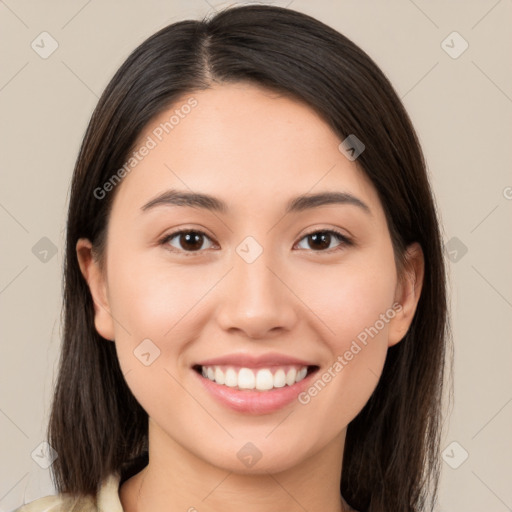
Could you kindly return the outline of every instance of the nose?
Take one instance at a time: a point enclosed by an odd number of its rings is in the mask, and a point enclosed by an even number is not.
[[[233,268],[226,277],[226,282],[220,291],[220,305],[217,311],[217,320],[222,330],[234,332],[238,331],[248,338],[255,339],[261,339],[276,336],[282,336],[283,332],[292,330],[298,318],[297,308],[300,303],[286,279],[290,274],[282,271],[282,265],[278,264],[269,251],[265,251],[254,261],[250,263],[237,254],[234,255]]]

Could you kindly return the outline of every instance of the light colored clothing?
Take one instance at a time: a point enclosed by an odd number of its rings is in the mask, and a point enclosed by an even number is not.
[[[75,497],[67,493],[43,497],[37,499],[16,509],[12,512],[123,512],[119,494],[120,476],[116,473],[112,473],[101,485],[96,496],[96,504],[92,496],[82,497]]]
[[[43,497],[35,500],[16,509],[11,512],[124,512],[119,495],[120,477],[116,472],[107,478],[100,487],[96,496],[97,504],[95,506],[94,499],[90,496],[83,498],[76,498],[66,493],[57,495]],[[346,509],[354,512],[358,512],[349,506],[342,497],[343,504]]]

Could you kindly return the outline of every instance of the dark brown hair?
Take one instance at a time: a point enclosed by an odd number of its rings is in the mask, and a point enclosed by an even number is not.
[[[156,116],[185,95],[210,87],[214,83],[249,81],[300,100],[316,111],[342,140],[353,133],[366,145],[356,162],[374,184],[384,209],[399,271],[404,268],[404,251],[410,243],[419,242],[425,257],[424,285],[413,321],[403,340],[389,349],[380,382],[364,408],[348,426],[340,490],[349,504],[362,512],[418,511],[433,507],[439,479],[439,459],[445,355],[450,346],[444,264],[440,232],[422,150],[407,113],[386,76],[363,50],[337,31],[307,15],[289,9],[260,5],[229,8],[204,21],[182,21],[165,27],[135,49],[108,84],[90,120],[74,170],[68,216],[64,284],[64,327],[62,351],[48,431],[48,441],[59,454],[51,469],[58,491],[94,495],[102,479],[114,471],[120,472],[123,481],[147,464],[148,416],[131,393],[120,370],[114,343],[104,339],[95,331],[93,301],[78,264],[75,246],[80,237],[88,238],[101,255],[114,192],[99,200],[94,192],[120,169],[144,128]]]

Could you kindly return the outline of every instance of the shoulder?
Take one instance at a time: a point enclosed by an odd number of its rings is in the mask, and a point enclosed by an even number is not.
[[[96,512],[97,510],[94,501],[92,497],[76,497],[66,494],[58,494],[39,498],[16,509],[12,512]]]
[[[100,488],[96,497],[90,496],[77,496],[70,493],[63,493],[39,498],[16,509],[12,512],[109,512],[123,512],[119,496],[119,486],[120,478],[118,474],[114,473],[105,479]]]

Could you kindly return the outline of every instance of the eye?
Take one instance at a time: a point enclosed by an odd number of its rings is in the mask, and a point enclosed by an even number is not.
[[[334,247],[334,250],[340,250],[344,248],[344,246],[348,246],[352,245],[352,241],[347,237],[339,232],[334,230],[318,230],[320,231],[315,231],[308,234],[300,240],[305,240],[308,245],[313,248],[313,252],[325,252],[333,248],[330,242],[339,241],[338,245]]]
[[[179,251],[188,252],[197,252],[204,248],[203,246],[205,239],[212,241],[204,232],[195,230],[181,230],[167,235],[161,242],[162,245],[167,244]],[[172,241],[176,238],[177,247]]]
[[[163,238],[160,242],[163,245],[169,245],[177,252],[185,253],[186,256],[191,256],[205,249],[204,244],[206,240],[212,242],[210,237],[203,232],[198,230],[185,229],[171,233]],[[311,249],[315,252],[327,252],[334,248],[334,251],[343,249],[346,246],[353,245],[352,241],[340,232],[333,230],[317,230],[306,235],[300,240],[298,246],[305,239],[309,246],[304,249]],[[331,245],[334,241],[338,241],[338,245]],[[205,248],[212,248],[212,244]]]

